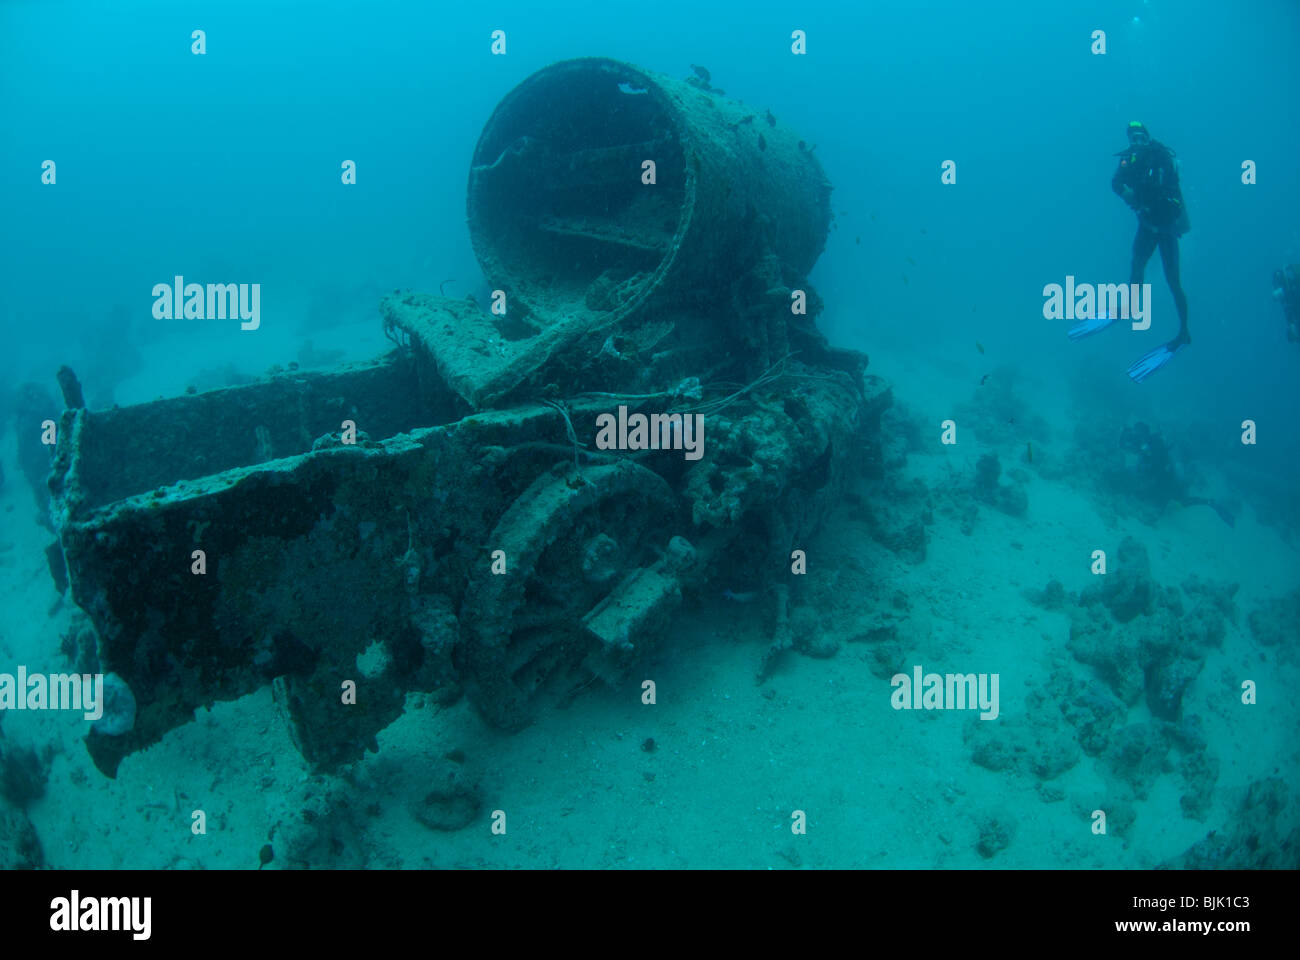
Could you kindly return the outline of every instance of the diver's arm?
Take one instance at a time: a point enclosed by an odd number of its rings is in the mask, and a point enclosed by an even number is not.
[[[1123,199],[1128,206],[1133,207],[1135,202],[1135,192],[1128,182],[1131,177],[1131,169],[1122,159],[1112,178],[1112,190]]]

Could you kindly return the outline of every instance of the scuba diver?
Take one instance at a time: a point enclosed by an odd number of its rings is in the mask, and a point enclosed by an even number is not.
[[[1179,282],[1179,238],[1191,228],[1180,188],[1177,167],[1172,149],[1154,140],[1141,122],[1131,121],[1127,130],[1129,147],[1115,155],[1121,159],[1112,179],[1112,188],[1138,216],[1138,226],[1132,252],[1130,284],[1142,284],[1146,265],[1158,246],[1166,279],[1174,299],[1180,322],[1179,332],[1175,338],[1149,352],[1129,367],[1128,374],[1137,383],[1168,363],[1179,348],[1190,343],[1187,318],[1187,300]],[[1100,316],[1079,322],[1069,330],[1070,339],[1077,340],[1104,329],[1118,318]]]
[[[1293,342],[1300,341],[1300,266],[1293,264],[1273,273],[1273,298],[1282,303],[1286,322],[1287,340]]]
[[[1200,505],[1209,506],[1228,527],[1235,527],[1235,515],[1224,503],[1208,498],[1191,496],[1186,479],[1176,465],[1169,445],[1159,433],[1142,421],[1123,428],[1117,445],[1124,455],[1125,468],[1115,481],[1137,500],[1160,513],[1169,501],[1187,507]]]

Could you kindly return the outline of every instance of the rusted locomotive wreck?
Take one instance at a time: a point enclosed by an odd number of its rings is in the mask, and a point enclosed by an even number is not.
[[[682,82],[605,59],[582,59],[546,67],[508,94],[488,121],[472,158],[467,208],[473,246],[494,293],[493,310],[470,300],[397,292],[381,303],[382,322],[396,348],[371,362],[328,371],[281,373],[256,383],[105,411],[86,410],[69,395],[51,484],[71,595],[90,620],[74,652],[80,669],[116,675],[135,707],[133,722],[86,740],[97,767],[113,776],[121,759],[193,717],[194,709],[272,684],[302,754],[321,770],[355,760],[401,712],[408,691],[465,692],[488,721],[511,728],[525,722],[547,696],[564,696],[597,677],[616,683],[670,625],[684,595],[718,584],[788,583],[791,555],[833,506],[848,475],[870,459],[888,393],[857,353],[830,348],[813,324],[822,304],[805,281],[829,233],[829,185],[816,158],[787,126],[694,82]],[[707,436],[698,461],[675,450],[601,450],[593,441],[599,414],[632,411],[703,416]],[[340,693],[354,681],[355,704]]]

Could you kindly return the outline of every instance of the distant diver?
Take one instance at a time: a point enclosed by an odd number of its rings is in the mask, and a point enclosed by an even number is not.
[[[1160,434],[1142,421],[1122,429],[1118,445],[1120,450],[1133,459],[1130,473],[1125,476],[1124,487],[1137,497],[1161,508],[1168,502],[1177,503],[1184,507],[1202,505],[1210,507],[1228,527],[1235,527],[1235,516],[1229,507],[1214,499],[1192,496],[1189,491],[1187,481],[1176,466],[1169,445]]]
[[[1181,287],[1179,271],[1179,238],[1191,228],[1182,196],[1174,151],[1153,139],[1141,121],[1131,121],[1127,129],[1128,148],[1116,154],[1120,161],[1112,180],[1112,188],[1137,215],[1138,225],[1132,251],[1130,284],[1142,284],[1146,265],[1158,246],[1164,272],[1176,305],[1180,326],[1177,336],[1149,352],[1129,367],[1128,375],[1138,383],[1169,362],[1179,348],[1189,344],[1186,297]],[[1079,339],[1106,329],[1117,317],[1100,315],[1076,325],[1070,332],[1071,339]]]
[[[1291,342],[1300,341],[1300,265],[1293,264],[1273,272],[1273,298],[1283,304],[1286,327],[1287,340]]]

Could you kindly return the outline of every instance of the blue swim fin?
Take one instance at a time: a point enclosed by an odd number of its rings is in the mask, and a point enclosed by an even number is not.
[[[1114,317],[1106,317],[1104,307],[1096,317],[1081,320],[1067,330],[1070,341],[1077,341],[1105,329],[1115,321]]]
[[[1156,348],[1146,354],[1128,368],[1128,374],[1133,381],[1139,383],[1144,381],[1147,377],[1167,364],[1173,357],[1178,346],[1172,341]]]

